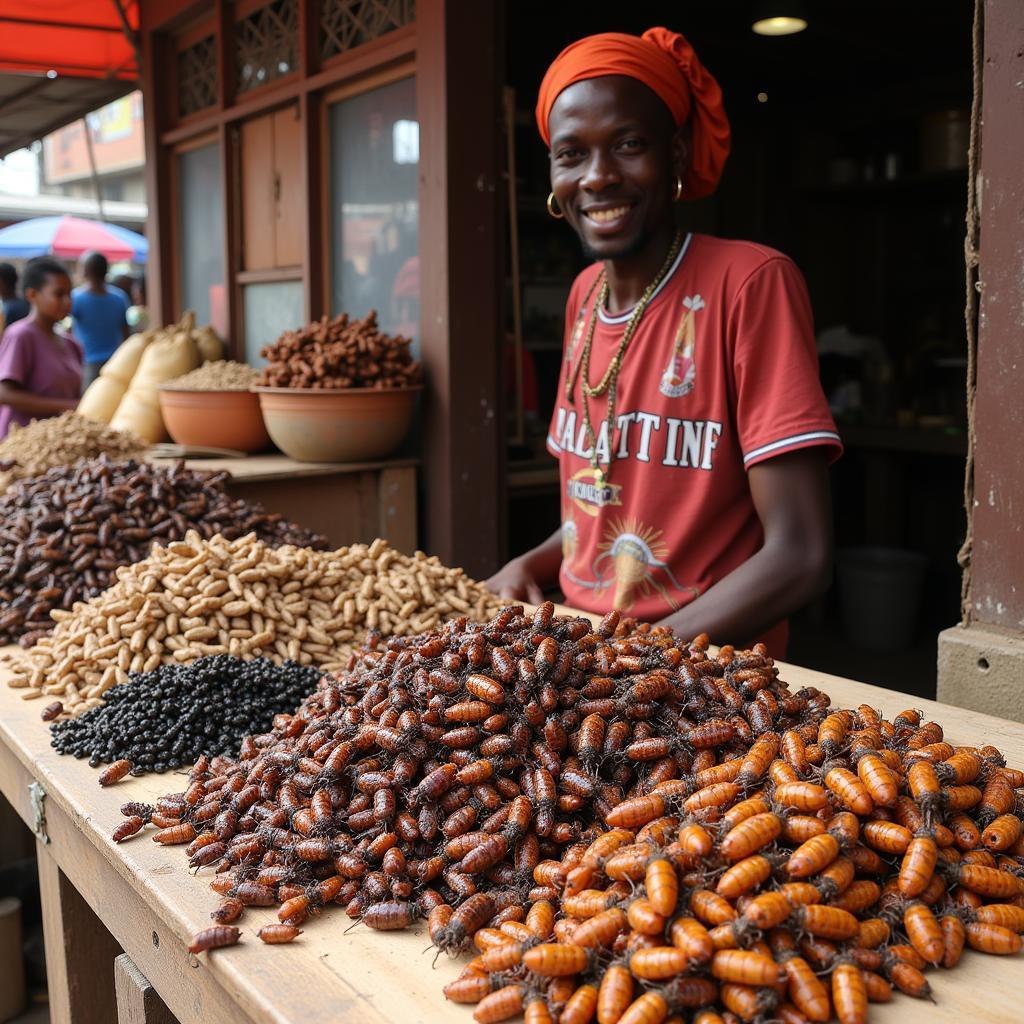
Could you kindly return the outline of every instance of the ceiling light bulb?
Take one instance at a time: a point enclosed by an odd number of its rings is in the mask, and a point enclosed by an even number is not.
[[[752,30],[757,34],[767,36],[778,36],[795,34],[805,30],[808,26],[808,22],[803,18],[788,16],[774,16],[758,20],[752,24]]]

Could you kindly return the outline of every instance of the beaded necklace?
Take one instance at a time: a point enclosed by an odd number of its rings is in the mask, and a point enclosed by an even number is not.
[[[665,278],[678,255],[684,234],[677,231],[665,261],[660,270],[638,300],[627,323],[617,350],[601,379],[596,385],[590,385],[590,361],[593,341],[599,310],[606,305],[609,289],[606,272],[602,269],[584,299],[584,307],[597,290],[597,297],[591,310],[582,352],[574,370],[566,379],[566,396],[568,403],[572,405],[576,382],[580,379],[583,417],[587,442],[591,449],[590,462],[595,474],[595,485],[601,488],[609,477],[614,456],[613,431],[617,385],[623,359],[650,300]],[[606,420],[609,444],[608,464],[606,471],[601,468],[597,455],[597,441],[591,422],[588,399],[600,397],[607,393],[608,397]]]

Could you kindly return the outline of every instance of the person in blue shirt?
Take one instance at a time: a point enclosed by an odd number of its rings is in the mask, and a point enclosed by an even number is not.
[[[85,364],[83,370],[83,387],[87,387],[95,379],[106,362],[129,333],[126,313],[131,303],[129,297],[120,289],[106,283],[109,262],[102,253],[94,251],[83,255],[79,264],[79,273],[85,283],[72,291],[72,311],[74,335],[82,343],[85,353]]]
[[[17,296],[18,273],[16,269],[11,263],[0,263],[0,301],[2,305],[3,320],[1,330],[15,322],[28,316],[31,310],[29,303],[22,297]]]

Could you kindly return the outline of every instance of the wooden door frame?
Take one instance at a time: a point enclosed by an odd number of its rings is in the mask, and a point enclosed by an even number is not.
[[[423,417],[426,549],[448,565],[461,566],[475,578],[485,578],[496,570],[503,546],[505,512],[504,411],[500,382],[503,277],[504,271],[501,220],[501,98],[502,70],[499,4],[470,4],[454,0],[420,0],[417,7],[417,116],[420,123],[420,305],[421,351],[430,390]]]

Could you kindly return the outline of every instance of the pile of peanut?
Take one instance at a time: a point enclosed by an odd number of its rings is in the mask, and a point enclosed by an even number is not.
[[[227,489],[229,474],[189,470],[183,462],[161,466],[133,460],[114,461],[105,456],[54,468],[38,476],[19,481],[0,497],[0,642],[30,647],[52,629],[51,609],[70,610],[75,603],[97,596],[113,583],[115,570],[146,558],[153,543],[165,543],[184,536],[191,528],[207,538],[223,533],[229,540],[251,533],[274,546],[285,544],[327,548],[326,539],[252,503],[230,495]]]
[[[105,454],[115,457],[132,457],[144,451],[147,446],[143,440],[127,432],[116,430],[86,418],[73,411],[68,411],[58,416],[35,420],[26,426],[12,425],[8,434],[0,443],[0,493],[6,491],[16,480],[42,474],[52,467],[70,465],[82,458],[92,458]]]
[[[361,320],[351,320],[346,313],[331,319],[327,317],[294,331],[286,331],[274,344],[264,347],[259,354],[269,362],[259,383],[265,386],[314,389],[397,388],[418,385],[421,380],[421,365],[412,359],[409,339],[389,336],[379,330],[375,309]]]
[[[205,363],[190,372],[161,384],[161,389],[199,391],[246,391],[260,382],[260,371],[244,363],[228,360],[218,360]]]
[[[246,659],[262,656],[335,670],[348,663],[353,646],[364,641],[372,629],[385,636],[419,633],[435,628],[442,620],[468,615],[486,619],[502,602],[458,569],[449,569],[421,552],[406,557],[381,540],[328,552],[287,545],[274,549],[251,534],[231,541],[218,534],[207,541],[191,530],[183,540],[154,548],[148,559],[117,570],[117,584],[86,603],[77,603],[71,611],[53,610],[56,629],[13,663],[12,686],[25,688],[25,699],[44,695],[61,700],[64,713],[73,716],[99,704],[103,692],[128,680],[129,672],[150,672],[163,663],[187,663],[205,656],[227,654]]]

